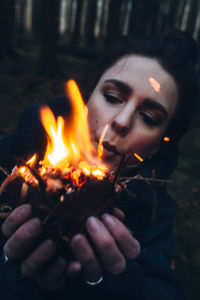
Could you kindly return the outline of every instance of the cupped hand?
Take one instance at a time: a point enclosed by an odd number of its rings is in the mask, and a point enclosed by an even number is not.
[[[83,274],[85,281],[97,281],[102,275],[104,270],[113,275],[117,275],[123,272],[126,267],[126,259],[135,259],[140,253],[140,245],[123,223],[116,217],[108,214],[104,214],[101,221],[93,216],[89,218],[86,224],[87,231],[92,242],[93,248],[84,235],[79,234],[74,237],[71,244],[74,254],[77,259],[82,265]],[[73,275],[73,268],[71,272]]]
[[[2,231],[4,235],[8,237],[8,239],[4,247],[4,252],[10,261],[19,262],[20,267],[23,275],[28,276],[32,276],[39,285],[47,289],[57,289],[63,285],[66,279],[65,273],[67,262],[63,258],[56,255],[56,245],[50,240],[46,240],[36,247],[35,243],[42,231],[42,226],[41,221],[37,218],[32,218],[31,213],[31,205],[26,204],[17,208],[7,217],[2,226]],[[78,268],[81,269],[80,263],[78,263]]]
[[[19,261],[21,266],[22,273],[27,276],[32,276],[41,287],[51,290],[60,288],[65,282],[66,278],[75,278],[80,275],[82,269],[86,279],[97,280],[102,273],[101,264],[95,255],[93,249],[87,239],[82,235],[76,235],[72,242],[72,248],[77,259],[77,260],[69,262],[62,258],[56,255],[56,245],[50,240],[46,240],[35,248],[34,243],[37,239],[42,231],[42,226],[40,220],[37,218],[32,218],[30,205],[26,204],[15,209],[5,221],[2,226],[2,233],[9,238],[8,239],[4,247],[4,253],[10,260]],[[93,241],[107,270],[114,274],[119,272],[113,271],[116,267],[116,263],[110,265],[105,261],[109,262],[109,258],[107,257],[105,248],[109,247],[110,240],[112,241],[110,246],[112,251],[117,254],[116,260],[120,260],[123,265],[124,263],[124,257],[117,248],[116,243],[118,239],[121,240],[113,229],[106,224],[106,214],[103,219],[104,224],[99,220],[95,220],[100,224],[101,230],[96,234],[91,228],[92,219],[91,217],[87,223],[88,232]],[[116,222],[120,222],[120,227],[124,225],[118,220],[123,220],[125,216],[121,210],[115,208],[113,213],[115,214],[117,218],[113,217]],[[86,247],[88,251],[83,251],[80,255],[80,242],[87,246]],[[112,237],[112,232],[116,238],[116,242]],[[127,229],[125,231],[127,235]]]

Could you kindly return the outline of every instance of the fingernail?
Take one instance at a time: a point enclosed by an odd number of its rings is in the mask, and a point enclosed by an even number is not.
[[[58,257],[57,261],[56,262],[55,268],[59,270],[63,270],[62,269],[64,270],[66,266],[67,265],[66,260],[61,257]]]
[[[73,239],[73,241],[75,244],[79,249],[80,250],[84,251],[87,247],[85,242],[82,236],[78,234],[79,235],[76,235]]]
[[[93,233],[96,233],[100,231],[100,226],[97,221],[95,217],[89,217],[87,221],[87,226],[89,230]]]
[[[24,207],[25,208],[20,209],[19,213],[19,217],[23,219],[29,216],[31,212],[31,207],[29,206],[28,206]]]
[[[49,240],[45,242],[42,246],[40,250],[41,255],[42,254],[46,254],[48,251],[56,249],[55,248],[55,243],[54,245],[53,241]]]
[[[39,230],[40,226],[40,221],[39,219],[35,219],[33,220],[28,224],[27,224],[26,228],[27,226],[27,230],[28,234],[33,234],[37,232]]]
[[[114,227],[116,224],[115,220],[108,214],[106,213],[102,215],[102,218],[105,223],[109,226],[110,226]]]

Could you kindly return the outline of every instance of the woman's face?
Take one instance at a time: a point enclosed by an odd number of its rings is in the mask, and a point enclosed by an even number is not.
[[[121,59],[103,74],[88,101],[88,117],[93,143],[97,146],[101,135],[106,125],[109,125],[105,135],[103,145],[104,149],[103,156],[104,161],[113,167],[118,164],[123,154],[132,155],[136,153],[143,158],[145,158],[159,150],[160,143],[164,135],[166,128],[170,121],[175,111],[178,99],[178,93],[176,84],[172,76],[165,71],[156,60],[140,56],[132,55]],[[160,89],[152,84],[150,78],[160,84]]]

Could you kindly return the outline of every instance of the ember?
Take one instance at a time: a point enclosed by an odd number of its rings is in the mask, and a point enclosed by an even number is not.
[[[152,77],[151,78],[150,76],[149,81],[150,84],[157,93],[160,92],[160,86],[159,82]]]
[[[143,162],[143,158],[141,157],[136,153],[134,153],[134,156],[141,162]]]
[[[165,137],[162,139],[166,142],[170,142],[170,138],[169,137]]]

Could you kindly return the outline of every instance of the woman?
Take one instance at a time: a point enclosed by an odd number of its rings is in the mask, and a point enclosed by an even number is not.
[[[43,299],[65,299],[69,298],[98,299],[151,299],[185,299],[184,293],[170,265],[173,249],[172,225],[175,212],[174,203],[167,194],[166,187],[142,181],[128,183],[128,188],[116,200],[115,215],[104,214],[101,220],[91,216],[87,221],[86,226],[92,245],[84,235],[78,234],[72,240],[71,246],[76,260],[69,262],[55,255],[56,245],[48,239],[34,249],[33,244],[43,230],[39,220],[31,217],[31,209],[29,205],[24,205],[15,209],[3,224],[2,229],[3,233],[8,239],[5,244],[3,252],[9,260],[20,262],[20,270],[7,269],[6,264],[2,269],[2,279],[9,288],[6,292],[6,299],[19,299],[34,299],[39,296]],[[93,143],[97,145],[105,124],[109,125],[103,144],[104,150],[103,159],[112,167],[117,165],[125,153],[128,157],[134,152],[145,159],[143,164],[126,173],[132,176],[136,174],[151,177],[152,173],[161,179],[167,179],[176,165],[176,143],[186,130],[192,118],[197,98],[197,84],[194,67],[197,57],[196,43],[184,33],[177,31],[169,35],[149,38],[123,37],[110,47],[87,83],[85,94],[89,113],[88,117]],[[37,119],[38,109],[30,108],[22,115],[17,134],[2,141],[7,153],[0,156],[7,157],[8,164],[5,160],[3,166],[11,167],[13,163],[11,157],[29,155],[40,148],[41,126]],[[62,100],[49,104],[56,114],[60,114],[64,109],[65,104]],[[171,143],[163,143],[164,136],[170,137]],[[136,164],[136,160],[131,159],[130,165]],[[25,129],[26,119],[30,125]],[[29,256],[24,254],[29,248]],[[15,273],[19,280],[13,279]]]

